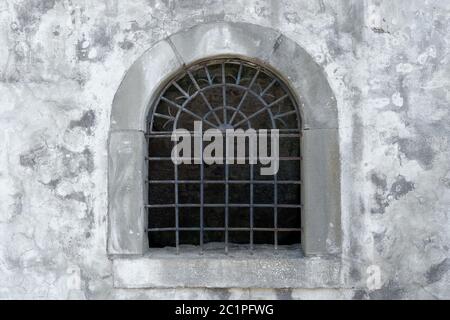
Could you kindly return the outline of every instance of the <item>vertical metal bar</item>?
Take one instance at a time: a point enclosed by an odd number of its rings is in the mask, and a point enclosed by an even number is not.
[[[229,177],[228,156],[228,151],[229,153],[227,142],[225,142],[225,155],[224,159],[225,171],[225,253],[228,254],[228,244],[229,236],[228,232],[229,218],[229,207],[228,203],[229,199],[229,182],[228,184]]]
[[[201,179],[200,188],[200,253],[203,254],[203,249],[204,229],[204,172],[203,151],[203,139],[201,139],[200,149],[201,147],[200,154],[201,161],[200,168],[200,181]]]
[[[174,169],[175,189],[175,226],[176,232],[175,230],[176,242],[176,252],[178,255],[179,251],[179,213],[178,194],[178,165],[174,163]]]
[[[300,229],[299,248],[301,251],[302,247],[302,242],[301,240],[303,231],[302,226],[303,226],[303,222],[301,218],[303,209],[304,208],[300,207],[298,211],[300,216],[299,215],[300,225]],[[304,206],[303,205],[302,198],[301,193],[302,195],[302,189],[303,185],[299,184],[299,195],[298,193],[299,198],[299,202],[300,206]],[[302,179],[302,160],[301,160],[300,160],[298,166],[299,174],[299,178],[301,182]],[[301,150],[302,142],[301,133],[298,138],[299,140],[299,151],[300,159],[301,159],[303,155]],[[299,123],[299,128],[301,128],[300,124]]]
[[[228,253],[228,242],[229,236],[228,232],[229,218],[229,191],[229,186],[228,182],[229,176],[229,169],[228,165],[225,160],[225,253]]]
[[[226,102],[227,104],[226,95],[226,88],[225,69],[225,62],[223,62],[222,65],[222,81],[223,85],[222,87],[223,105],[223,123],[226,124],[227,124],[227,115]]]
[[[250,164],[250,250],[254,250],[254,234],[253,230],[254,226],[254,215],[253,200],[254,184],[253,182],[254,174],[253,172],[254,168],[253,164]]]
[[[147,216],[147,224],[146,228],[150,228],[151,222],[151,208],[147,206],[151,203],[151,198],[152,200],[150,189],[150,185],[147,181],[147,186],[146,184],[147,192],[147,202],[146,202],[144,207],[145,213]],[[150,142],[151,138],[150,135],[147,139],[147,155],[149,155],[150,150],[149,145],[150,147]],[[147,170],[146,175],[148,180],[150,180],[150,172],[152,172],[148,169],[150,168],[150,163],[147,163]],[[150,247],[150,242],[151,234],[152,233],[147,230],[147,239]]]
[[[274,235],[274,247],[276,251],[278,248],[278,209],[277,211],[278,204],[277,181],[277,174],[275,174],[274,177],[274,230],[275,228]]]

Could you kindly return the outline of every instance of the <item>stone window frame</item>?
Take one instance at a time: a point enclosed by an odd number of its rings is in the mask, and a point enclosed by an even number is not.
[[[341,260],[340,165],[337,103],[323,70],[301,46],[276,30],[246,23],[217,22],[198,25],[174,34],[158,42],[143,54],[127,71],[114,97],[111,114],[111,124],[108,142],[108,220],[107,253],[113,261],[114,286],[120,288],[226,287],[299,288],[336,287],[340,285]],[[182,67],[207,58],[214,58],[222,56],[232,56],[254,61],[276,71],[290,88],[297,101],[302,119],[301,167],[302,189],[302,255],[290,251],[250,253],[240,252],[227,255],[186,252],[176,255],[171,249],[152,249],[148,246],[146,209],[143,205],[147,202],[146,167],[147,146],[145,137],[148,109],[168,79],[172,78]]]

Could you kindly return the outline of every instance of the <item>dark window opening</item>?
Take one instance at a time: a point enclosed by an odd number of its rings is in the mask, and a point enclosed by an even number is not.
[[[300,118],[295,101],[285,84],[270,71],[262,66],[238,59],[215,59],[187,67],[165,87],[149,113],[147,137],[149,149],[148,164],[148,234],[150,247],[179,247],[183,245],[194,245],[206,250],[209,244],[227,251],[233,246],[254,249],[255,245],[268,245],[276,250],[281,245],[294,245],[300,243],[301,222],[300,171]],[[201,120],[205,131],[210,128],[259,129],[279,129],[280,158],[278,174],[266,176],[260,174],[260,164],[186,164],[174,165],[170,157],[172,148],[171,134],[174,129],[183,128],[193,132],[193,122]]]

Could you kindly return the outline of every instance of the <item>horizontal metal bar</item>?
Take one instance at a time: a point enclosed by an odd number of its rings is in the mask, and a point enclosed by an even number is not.
[[[222,184],[226,183],[233,184],[272,184],[276,183],[272,180],[228,180],[227,182],[224,180],[203,180],[205,181],[197,180],[146,180],[146,183],[153,184],[172,184],[177,182],[183,184],[199,184],[203,183],[208,184]],[[301,184],[301,181],[293,180],[277,180],[276,184]]]
[[[291,133],[296,134],[301,136],[303,132],[306,129],[290,128],[252,128],[256,130],[263,129],[271,130],[269,129],[277,129],[279,132],[279,134],[287,133]],[[160,130],[156,131],[151,129],[148,130],[150,131],[145,132],[145,136],[154,135],[168,135],[170,136],[172,134],[172,130],[166,130],[168,131]],[[190,130],[187,132],[196,132],[194,131],[190,131]],[[241,128],[244,129],[249,129],[247,128]]]
[[[274,204],[273,203],[269,204],[250,204],[246,203],[238,204],[236,203],[232,204],[216,203],[212,204],[206,203],[202,204],[182,203],[177,204],[151,204],[145,205],[145,207],[152,208],[164,208],[187,207],[217,207],[221,208],[226,206],[231,207],[237,207],[237,208],[241,207],[246,208],[244,207],[267,208],[273,208]],[[277,204],[277,208],[300,208],[303,206],[299,204]]]
[[[230,231],[249,231],[254,230],[252,231],[273,232],[277,231],[280,232],[302,232],[301,228],[263,228],[233,227],[228,227],[227,230]],[[202,229],[199,227],[181,227],[177,228],[169,227],[164,228],[148,228],[147,231],[153,232],[176,231],[199,231]],[[223,227],[203,227],[203,231],[224,231],[227,229]]]
[[[158,132],[156,133],[149,133],[145,134],[146,139],[147,138],[171,138],[173,132],[165,132],[167,133],[162,132]],[[278,135],[279,138],[301,138],[302,135],[301,132],[297,133],[286,133],[280,132]],[[191,137],[195,137],[200,136],[198,137],[203,137],[203,134],[198,135],[197,133],[193,131],[189,131],[189,133]],[[267,129],[269,133],[270,133],[270,129]],[[237,132],[235,134],[238,136]]]
[[[144,158],[148,161],[170,161],[173,159],[170,157],[146,157]],[[280,161],[298,161],[302,160],[302,157],[278,157],[279,162]],[[197,160],[201,161],[201,158],[193,157],[179,157],[180,161],[189,160],[192,162]],[[240,161],[244,160],[245,161],[250,159],[247,157],[235,157],[231,159],[235,161]],[[270,160],[273,158],[269,157],[257,157],[257,160]]]

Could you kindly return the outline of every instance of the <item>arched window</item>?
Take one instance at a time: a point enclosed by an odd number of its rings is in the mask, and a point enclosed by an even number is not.
[[[192,245],[199,246],[200,250],[226,250],[237,248],[247,248],[252,250],[259,245],[269,245],[276,250],[280,246],[289,246],[300,249],[301,230],[300,153],[301,119],[296,101],[285,83],[265,66],[241,59],[228,57],[211,59],[193,63],[176,74],[164,87],[149,109],[147,134],[148,156],[148,234],[150,247],[156,247]],[[215,128],[223,132],[227,129],[256,129],[278,129],[279,149],[279,171],[274,175],[261,175],[261,162],[249,164],[249,143],[254,142],[247,136],[245,164],[228,164],[223,158],[222,163],[206,165],[202,159],[197,163],[173,165],[170,152],[175,142],[171,141],[171,133],[177,129],[185,129],[194,134],[194,121],[201,121],[203,130]],[[224,152],[225,156],[227,146],[224,142]]]
[[[128,288],[175,287],[315,288],[341,287],[342,262],[339,256],[345,234],[341,232],[341,172],[337,100],[328,82],[326,73],[298,43],[272,29],[247,23],[213,22],[198,25],[171,35],[156,43],[129,67],[114,97],[111,114],[111,125],[108,143],[108,216],[107,253],[113,261],[114,286]],[[202,120],[204,130],[216,127],[221,130],[234,128],[279,129],[280,153],[279,171],[276,176],[261,176],[258,170],[261,165],[245,165],[197,164],[173,166],[169,153],[175,143],[168,138],[175,127],[191,130],[194,120]],[[233,251],[234,247],[254,249]],[[230,255],[224,255],[227,246],[230,250]],[[199,254],[202,247],[207,254]],[[174,255],[177,246],[180,254]]]

